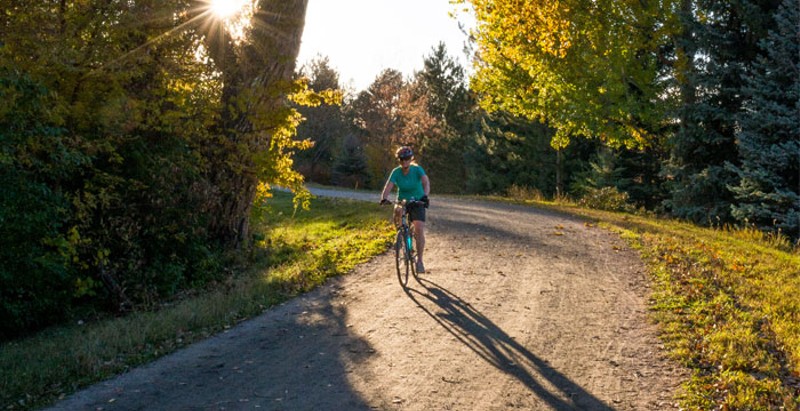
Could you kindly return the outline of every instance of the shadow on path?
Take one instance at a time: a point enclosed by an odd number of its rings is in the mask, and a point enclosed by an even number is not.
[[[423,278],[419,283],[424,289],[420,290],[409,287],[405,289],[406,294],[427,314],[481,358],[503,372],[512,376],[525,385],[540,399],[556,410],[614,410],[574,382],[550,366],[516,341],[495,324],[468,303],[448,290],[433,282]],[[426,307],[427,302],[435,304],[433,309]]]

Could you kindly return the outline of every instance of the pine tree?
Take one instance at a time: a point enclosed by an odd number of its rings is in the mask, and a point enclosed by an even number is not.
[[[785,0],[775,16],[775,28],[760,44],[764,54],[755,64],[752,74],[748,76],[746,90],[750,97],[745,105],[746,111],[739,116],[741,130],[738,134],[738,149],[741,160],[741,167],[731,167],[742,180],[732,190],[738,202],[732,209],[732,214],[738,221],[753,224],[764,230],[771,231],[779,230],[795,238],[800,237],[800,14],[796,0]]]
[[[490,114],[486,114],[481,122],[481,130],[473,136],[474,140],[468,146],[465,156],[467,160],[467,191],[475,193],[501,193],[513,186],[535,189],[544,194],[553,195],[556,189],[557,151],[549,144],[552,138],[553,130],[538,122],[525,119],[502,111],[498,111]]]
[[[428,114],[437,121],[436,134],[428,135],[423,142],[425,160],[424,167],[435,183],[437,192],[463,192],[466,188],[466,161],[464,161],[465,146],[476,125],[477,102],[470,95],[466,82],[464,70],[454,58],[450,57],[444,44],[440,42],[424,60],[424,69],[416,75],[422,90],[426,97]]]

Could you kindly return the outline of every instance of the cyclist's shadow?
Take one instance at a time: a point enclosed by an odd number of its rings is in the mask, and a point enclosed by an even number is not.
[[[405,288],[406,294],[427,314],[484,360],[523,383],[539,398],[555,409],[560,410],[614,410],[574,382],[550,366],[512,338],[468,303],[448,290],[429,280],[420,278],[419,282],[425,290],[419,290],[409,287]],[[424,304],[422,298],[432,302],[436,307],[434,312]]]

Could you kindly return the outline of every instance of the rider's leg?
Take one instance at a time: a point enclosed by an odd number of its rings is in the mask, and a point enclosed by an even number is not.
[[[416,248],[417,260],[419,264],[423,264],[423,256],[425,244],[425,222],[416,220],[413,221],[415,233],[416,241]]]

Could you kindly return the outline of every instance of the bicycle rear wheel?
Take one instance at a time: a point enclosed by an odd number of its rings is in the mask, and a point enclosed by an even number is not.
[[[409,270],[413,268],[409,263],[407,243],[406,239],[407,235],[405,231],[402,229],[398,230],[395,244],[396,264],[397,274],[400,285],[404,287],[408,284]]]

